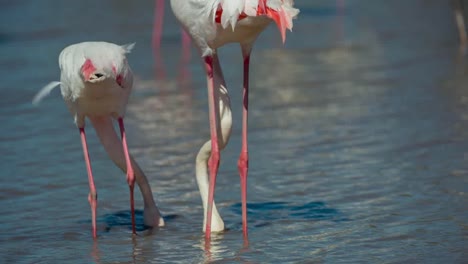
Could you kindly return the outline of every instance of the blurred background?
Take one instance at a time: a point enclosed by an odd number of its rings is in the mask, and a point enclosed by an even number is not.
[[[104,0],[100,1],[0,0],[0,152],[2,156],[0,163],[0,261],[4,263],[193,263],[216,261],[223,263],[339,263],[343,262],[398,263],[464,263],[468,257],[468,92],[467,61],[455,18],[455,2],[438,0],[297,0],[296,6],[301,12],[284,46],[275,26],[271,25],[258,39],[251,59],[249,209],[250,245],[243,245],[241,228],[240,193],[237,159],[240,152],[242,60],[238,45],[223,46],[219,51],[232,102],[234,124],[230,143],[222,153],[215,199],[229,231],[214,237],[210,252],[204,251],[202,230],[203,212],[194,175],[194,160],[199,148],[209,137],[206,80],[197,49],[183,44],[180,28],[166,2],[163,9],[155,9],[155,1]],[[89,125],[87,132],[98,194],[98,240],[92,241],[87,178],[78,132],[57,89],[36,108],[31,105],[32,96],[48,82],[59,79],[58,56],[63,48],[76,42],[101,40],[121,44],[136,42],[135,48],[128,58],[136,77],[126,119],[130,150],[149,178],[157,202],[166,218],[167,226],[158,230],[144,228],[141,210],[137,214],[138,236],[132,240],[125,176],[108,158]],[[161,30],[161,44],[155,43],[155,26]],[[137,195],[137,207],[142,208],[141,198]]]

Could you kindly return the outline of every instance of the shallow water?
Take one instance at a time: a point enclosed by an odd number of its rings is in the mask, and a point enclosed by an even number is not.
[[[0,104],[0,148],[1,152],[0,197],[2,212],[0,216],[0,261],[6,263],[195,263],[214,261],[224,263],[466,263],[468,256],[468,82],[466,57],[460,53],[449,1],[427,0],[402,0],[296,1],[302,12],[284,48],[273,25],[258,40],[252,60],[251,94],[250,98],[249,245],[243,243],[240,207],[239,182],[236,165],[240,145],[241,59],[236,45],[223,48],[220,53],[233,105],[234,125],[230,145],[223,151],[215,198],[228,230],[214,237],[210,249],[206,251],[202,231],[202,208],[194,177],[194,160],[198,149],[209,137],[205,78],[195,49],[189,61],[181,58],[180,30],[166,3],[162,49],[158,61],[164,68],[156,67],[151,55],[153,1],[143,1],[137,4],[126,1],[0,1],[0,70],[2,78]],[[119,43],[138,42],[129,59],[137,78],[126,119],[129,142],[132,152],[149,177],[157,202],[166,218],[167,226],[156,231],[143,227],[142,212],[137,212],[138,235],[132,239],[125,177],[108,158],[91,129],[87,130],[99,198],[97,242],[92,240],[87,178],[78,133],[57,90],[37,108],[29,102],[42,85],[59,77],[57,56],[66,45],[87,40],[104,40]],[[143,207],[137,194],[137,208]]]

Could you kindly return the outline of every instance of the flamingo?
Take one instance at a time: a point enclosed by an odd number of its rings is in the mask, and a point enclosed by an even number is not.
[[[224,223],[214,203],[214,192],[220,157],[220,150],[224,149],[230,137],[232,122],[230,103],[228,93],[217,53],[218,48],[228,43],[240,43],[243,59],[243,97],[242,146],[238,164],[241,186],[243,236],[247,240],[247,208],[246,204],[247,196],[248,151],[247,138],[249,75],[250,56],[253,45],[259,34],[273,21],[277,24],[284,43],[286,36],[286,29],[292,30],[293,25],[292,20],[300,11],[293,7],[293,0],[171,0],[171,7],[176,17],[189,34],[201,53],[206,71],[208,92],[210,130],[211,138],[200,149],[196,159],[196,178],[202,200],[204,212],[204,224],[205,240],[209,241],[212,232],[219,232],[224,230]],[[209,183],[208,180],[208,168],[209,170]]]
[[[161,57],[161,46],[162,32],[164,16],[164,2],[167,0],[156,0],[155,2],[153,34],[152,35],[152,43],[154,59],[156,62],[156,71],[157,77],[163,78],[165,74],[164,72],[163,65]],[[190,57],[190,38],[186,32],[183,30],[181,31],[182,45],[182,61],[188,61]]]
[[[106,151],[115,164],[125,172],[130,191],[130,199],[132,226],[132,233],[136,234],[133,192],[135,180],[142,194],[144,202],[144,223],[148,226],[164,226],[164,221],[154,200],[150,186],[144,173],[129,153],[123,119],[133,83],[133,75],[125,54],[130,52],[135,44],[120,46],[112,43],[102,42],[83,42],[66,47],[60,54],[59,63],[61,74],[60,82],[52,82],[39,91],[33,99],[33,104],[37,104],[57,86],[60,85],[63,98],[74,118],[75,123],[79,130],[88,177],[90,191],[88,198],[91,207],[92,219],[92,230],[93,238],[97,238],[96,224],[97,196],[87,144],[85,130],[85,118],[88,117],[95,129],[98,136]],[[114,129],[112,119],[117,119],[121,135],[121,143]]]
[[[465,21],[464,14],[464,4],[462,0],[453,0],[454,6],[454,12],[455,22],[456,22],[459,35],[459,40],[461,48],[462,47],[466,46],[468,39],[466,31]]]

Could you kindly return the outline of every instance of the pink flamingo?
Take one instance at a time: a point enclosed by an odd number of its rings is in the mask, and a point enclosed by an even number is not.
[[[464,13],[464,5],[462,0],[454,0],[454,4],[455,22],[456,22],[459,35],[459,40],[462,47],[466,46],[466,45],[468,41],[466,30],[465,20]]]
[[[300,11],[293,7],[293,0],[171,0],[171,6],[174,13],[201,52],[206,70],[208,87],[210,129],[211,139],[202,146],[197,156],[196,163],[196,174],[204,210],[204,227],[206,242],[210,239],[212,231],[216,232],[224,230],[224,223],[217,210],[214,201],[214,191],[220,158],[220,152],[228,142],[231,130],[232,121],[229,97],[217,53],[217,49],[227,43],[240,43],[244,62],[243,98],[242,147],[238,162],[241,184],[243,234],[247,240],[247,208],[246,204],[247,196],[248,149],[247,142],[249,71],[251,49],[258,35],[273,21],[277,24],[284,43],[286,36],[286,29],[292,29],[293,25],[292,20]],[[207,168],[209,168],[209,184]]]
[[[61,77],[60,82],[53,82],[43,88],[33,99],[33,103],[37,104],[56,86],[60,85],[62,95],[68,107],[74,118],[75,123],[79,129],[88,176],[90,191],[88,199],[91,206],[92,218],[92,230],[93,238],[97,237],[96,224],[97,197],[85,133],[85,118],[88,117],[95,129],[98,136],[106,151],[115,164],[125,172],[130,190],[130,197],[132,228],[133,233],[136,234],[133,192],[135,180],[142,194],[144,202],[144,224],[150,226],[164,226],[164,221],[153,198],[151,188],[145,175],[134,159],[129,154],[123,119],[129,97],[133,84],[133,74],[126,58],[125,54],[130,52],[134,44],[122,46],[105,42],[83,42],[66,47],[59,56],[59,64],[61,71]],[[112,117],[118,121],[121,135],[121,143],[114,129],[112,122]]]
[[[162,33],[164,17],[164,4],[165,0],[156,0],[155,4],[154,17],[153,28],[152,45],[154,53],[154,59],[156,62],[156,70],[158,78],[164,78],[165,75],[164,68],[161,57],[161,47]],[[190,44],[191,46],[190,36],[183,30],[181,31],[182,39],[182,61],[187,62],[190,57]]]

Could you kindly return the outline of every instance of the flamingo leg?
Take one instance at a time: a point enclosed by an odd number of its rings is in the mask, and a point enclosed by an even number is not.
[[[468,42],[468,38],[466,33],[466,29],[464,15],[464,6],[462,1],[460,0],[454,0],[454,4],[455,6],[454,10],[455,16],[455,21],[457,25],[457,28],[459,32],[459,37],[460,45],[463,46]]]
[[[217,105],[219,105],[219,100],[216,96],[217,94],[214,89],[215,89],[214,84],[213,59],[212,55],[205,58],[205,64],[207,75],[208,90],[209,112],[210,125],[211,143],[211,153],[210,157],[208,161],[209,173],[209,182],[207,214],[207,218],[205,232],[205,239],[208,240],[211,238],[211,228],[212,214],[214,195],[217,174],[219,166],[220,156],[218,140],[218,126],[217,111],[219,111]]]
[[[153,34],[152,39],[152,43],[155,54],[159,55],[160,53],[160,49],[162,33],[162,29],[164,16],[164,0],[156,0],[155,6],[154,17]]]
[[[190,58],[191,54],[190,50],[191,46],[191,41],[190,36],[186,31],[182,29],[181,31],[182,37],[182,61],[187,62]]]
[[[247,186],[248,164],[249,159],[248,154],[248,105],[249,83],[249,76],[250,54],[250,50],[246,52],[245,51],[243,56],[244,60],[243,87],[243,100],[242,123],[242,144],[240,156],[238,162],[238,168],[240,176],[241,191],[242,207],[242,213],[243,233],[245,239],[248,235],[247,228]]]
[[[129,186],[130,192],[130,202],[131,210],[132,230],[133,234],[136,234],[135,218],[134,199],[134,192],[135,176],[133,168],[131,162],[130,155],[128,149],[125,130],[124,126],[123,119],[121,116],[118,120],[119,125],[121,134],[123,150],[124,152],[126,162],[127,174],[127,181]]]
[[[156,75],[157,77],[163,79],[165,75],[163,62],[161,56],[161,43],[163,26],[164,14],[164,0],[156,0],[155,6],[153,26],[152,42],[154,61],[155,59]]]
[[[79,128],[80,135],[82,144],[84,157],[87,169],[90,192],[88,196],[88,200],[90,204],[91,208],[92,218],[92,232],[94,240],[97,237],[96,224],[97,198],[97,194],[95,186],[94,179],[92,174],[92,170],[87,144],[86,136],[84,128]]]

